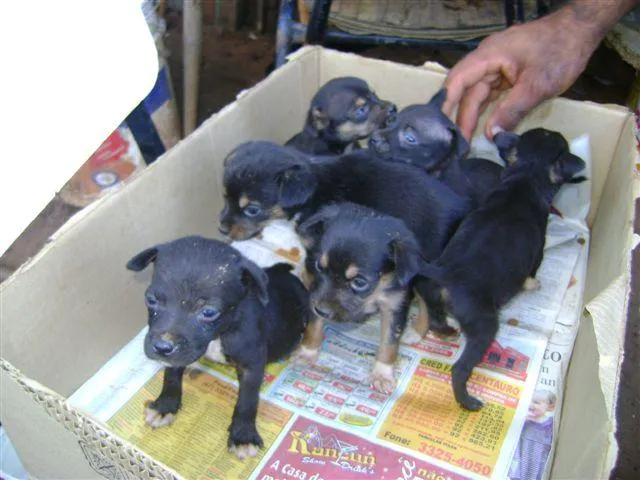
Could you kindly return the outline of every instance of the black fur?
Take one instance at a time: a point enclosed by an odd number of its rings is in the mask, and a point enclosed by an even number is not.
[[[474,206],[478,206],[482,204],[488,196],[499,184],[504,167],[495,162],[485,159],[472,157],[470,158],[456,158],[447,164],[440,170],[434,173],[437,178],[448,186],[458,194],[470,200]]]
[[[489,195],[484,204],[470,214],[462,223],[438,260],[424,270],[424,274],[434,279],[448,291],[450,311],[457,319],[467,338],[466,347],[453,368],[453,388],[456,399],[461,406],[470,410],[479,410],[483,404],[467,392],[466,384],[473,369],[486,353],[498,330],[498,309],[520,292],[526,279],[535,276],[542,259],[548,217],[553,198],[563,183],[576,183],[585,179],[576,176],[584,167],[584,162],[570,153],[566,140],[558,133],[542,129],[534,129],[511,139],[507,149],[515,149],[514,162],[504,170],[500,185]]]
[[[194,236],[183,238],[145,250],[131,259],[127,265],[130,270],[140,271],[153,261],[154,267],[152,281],[146,293],[146,300],[149,316],[149,329],[144,346],[146,355],[167,365],[162,393],[150,406],[163,414],[176,413],[180,407],[182,390],[181,383],[184,367],[198,360],[205,352],[210,342],[219,338],[226,358],[236,366],[240,385],[239,394],[229,431],[229,446],[251,444],[262,447],[262,442],[255,425],[259,393],[266,364],[277,360],[290,353],[297,345],[309,319],[308,294],[301,282],[290,272],[290,265],[280,264],[263,270],[230,246],[215,240]]]
[[[341,154],[350,147],[357,147],[356,142],[369,136],[375,129],[384,127],[387,123],[395,118],[396,108],[394,104],[379,99],[364,80],[354,77],[341,77],[329,81],[319,89],[312,100],[303,131],[291,138],[286,144],[308,154],[320,155]]]

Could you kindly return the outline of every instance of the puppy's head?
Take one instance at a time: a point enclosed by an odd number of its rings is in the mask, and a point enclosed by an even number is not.
[[[552,184],[558,187],[565,183],[579,183],[585,181],[586,177],[577,175],[585,169],[585,162],[580,158],[570,152],[569,144],[562,134],[542,128],[535,128],[520,135],[510,132],[500,132],[495,135],[494,140],[502,158],[509,166],[505,174],[522,169],[533,170],[548,178]]]
[[[376,132],[371,136],[368,147],[381,157],[391,161],[402,162],[414,165],[428,172],[432,172],[441,168],[454,159],[462,158],[468,154],[469,145],[458,128],[442,111],[442,106],[446,96],[446,90],[442,89],[425,105],[412,105],[404,109],[398,114],[397,119],[390,127]]]
[[[144,344],[145,354],[150,358],[169,366],[180,367],[194,362],[204,354],[209,343],[234,322],[234,316],[230,315],[239,303],[251,296],[264,304],[268,301],[267,286],[268,279],[264,271],[231,247],[221,242],[200,237],[185,237],[172,242],[151,247],[135,255],[127,264],[128,270],[139,271],[145,269],[150,263],[154,263],[152,281],[145,294],[149,328]]]
[[[234,240],[245,240],[258,234],[270,220],[290,217],[310,199],[316,189],[316,179],[305,156],[297,150],[266,141],[253,141],[242,144],[226,158],[224,171],[225,205],[220,215],[220,232]]]
[[[364,80],[354,77],[341,77],[332,80],[323,85],[313,98],[310,107],[304,130],[311,135],[320,137],[330,142],[335,142],[347,144],[368,137],[375,130],[384,126],[388,122],[394,119],[396,112],[396,108],[394,104],[379,99]]]
[[[313,270],[313,280],[310,288],[311,304],[315,314],[328,319],[349,322],[358,322],[382,308],[394,311],[404,302],[408,285],[420,270],[423,263],[415,238],[402,221],[362,206],[345,203],[325,207],[300,225],[299,230],[302,235],[312,239],[312,257],[309,264]]]

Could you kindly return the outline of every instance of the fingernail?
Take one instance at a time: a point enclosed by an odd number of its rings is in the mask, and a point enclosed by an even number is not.
[[[490,128],[492,129],[490,131],[493,138],[496,134],[506,131],[501,127],[496,125]]]

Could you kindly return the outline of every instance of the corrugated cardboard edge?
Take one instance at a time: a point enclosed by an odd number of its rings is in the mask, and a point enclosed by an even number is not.
[[[100,464],[105,456],[110,465],[109,472],[128,478],[140,478],[181,479],[182,477],[165,465],[149,456],[125,440],[115,435],[103,424],[89,415],[69,405],[62,396],[37,382],[24,376],[21,372],[4,359],[0,359],[0,371],[3,375],[22,389],[44,412],[78,439],[78,443],[82,449],[89,464],[96,472],[100,474]],[[93,462],[92,457],[99,455]]]

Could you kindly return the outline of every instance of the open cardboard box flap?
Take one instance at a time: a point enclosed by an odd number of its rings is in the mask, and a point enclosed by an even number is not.
[[[73,218],[37,256],[0,287],[2,298],[1,349],[3,360],[0,417],[29,472],[38,477],[87,477],[102,469],[144,476],[162,471],[162,466],[62,402],[58,394],[40,388],[30,378],[65,397],[74,392],[145,325],[145,306],[140,300],[149,272],[132,275],[123,268],[129,257],[150,245],[190,233],[217,237],[217,216],[222,206],[221,183],[224,157],[242,141],[264,139],[284,142],[301,128],[311,98],[320,85],[337,76],[356,75],[366,79],[380,96],[395,101],[399,108],[428,100],[440,87],[445,77],[441,68],[429,65],[422,69],[309,46],[293,54],[289,63],[208,120],[195,132],[117,192],[102,199]],[[589,269],[585,295],[587,314],[581,325],[567,383],[561,430],[552,476],[556,478],[606,478],[616,459],[615,408],[630,285],[630,253],[634,240],[632,227],[634,204],[640,190],[640,180],[636,171],[635,127],[631,113],[622,108],[557,99],[540,106],[520,125],[520,130],[538,126],[560,131],[570,140],[586,132],[590,135],[593,164],[591,211],[588,218],[592,229]],[[174,475],[167,469],[163,476]]]

